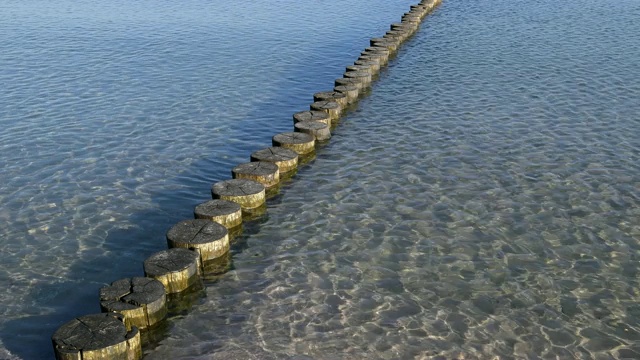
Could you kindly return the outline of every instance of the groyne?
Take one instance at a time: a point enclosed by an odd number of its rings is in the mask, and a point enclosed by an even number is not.
[[[271,146],[250,154],[250,162],[239,164],[230,171],[231,179],[212,184],[212,199],[196,206],[193,219],[181,221],[169,230],[166,237],[168,249],[153,254],[143,262],[144,276],[116,280],[101,289],[97,299],[103,312],[77,317],[59,327],[51,337],[56,359],[138,359],[142,357],[143,333],[158,326],[165,320],[173,301],[179,301],[179,294],[202,285],[202,276],[224,272],[228,269],[230,241],[242,231],[242,224],[264,214],[269,198],[277,194],[282,180],[292,178],[296,171],[313,157],[318,145],[331,140],[331,131],[335,129],[341,117],[357,103],[398,50],[418,29],[421,22],[442,0],[422,0],[402,16],[400,22],[392,24],[383,36],[370,39],[370,44],[353,63],[346,66],[341,78],[336,79],[332,89],[314,94],[308,110],[293,114],[293,131],[273,135]]]

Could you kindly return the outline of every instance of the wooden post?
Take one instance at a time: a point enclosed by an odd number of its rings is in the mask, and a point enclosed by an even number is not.
[[[262,161],[244,163],[237,166],[232,169],[232,177],[235,179],[249,179],[263,184],[267,190],[277,186],[280,180],[279,175],[279,167],[273,163]]]
[[[145,276],[154,278],[160,281],[164,286],[167,294],[177,293],[185,290],[199,282],[199,277],[201,266],[199,262],[199,255],[194,251],[181,248],[172,248],[170,249],[161,251],[152,255],[144,261],[144,270]]]
[[[270,147],[265,149],[259,150],[251,154],[251,161],[263,161],[272,162],[279,167],[280,176],[293,171],[298,167],[298,155],[295,151],[281,147]]]
[[[380,67],[375,64],[373,65],[369,65],[355,64],[351,65],[350,65],[345,68],[346,72],[363,72],[368,73],[372,80],[378,73],[377,69]]]
[[[214,199],[221,199],[236,202],[241,206],[243,210],[248,210],[260,207],[265,203],[265,187],[261,183],[246,179],[232,179],[216,183],[212,187],[212,195]]]
[[[293,115],[294,124],[298,122],[305,121],[317,121],[322,122],[330,126],[332,125],[331,118],[329,114],[325,111],[313,110],[308,110],[306,111],[298,112]]]
[[[193,220],[185,220],[178,223],[169,230],[166,235],[168,246],[172,248],[183,248],[193,250],[199,254],[201,263],[219,257],[228,252],[230,247],[228,230],[220,224],[204,219],[195,219]]]
[[[305,121],[303,122],[299,122],[295,124],[295,131],[302,132],[313,136],[318,141],[324,141],[329,140],[331,136],[330,129],[325,123],[314,121]]]
[[[349,85],[354,86],[358,88],[358,94],[360,95],[366,87],[364,84],[356,79],[350,78],[339,78],[335,80],[335,84],[336,88],[340,86]]]
[[[318,92],[313,95],[315,102],[324,101],[333,101],[339,104],[343,109],[348,104],[348,100],[346,95],[334,90],[335,91]],[[330,124],[327,125],[331,126]]]
[[[363,87],[366,87],[370,85],[372,81],[372,77],[371,73],[363,71],[347,71],[342,75],[346,78],[351,78],[356,80],[363,84]]]
[[[371,70],[372,74],[376,74],[380,72],[380,63],[376,61],[368,59],[359,59],[353,62],[354,65],[367,66],[371,68]]]
[[[100,307],[103,312],[113,312],[121,314],[124,316],[125,325],[129,328],[134,326],[140,329],[144,329],[150,327],[163,320],[167,316],[166,296],[165,289],[163,285],[160,281],[146,277],[135,277],[123,279],[113,282],[108,286],[102,287],[99,292],[100,296]]]
[[[288,132],[275,135],[272,139],[273,145],[289,149],[295,151],[299,155],[311,153],[315,150],[315,140],[313,136],[304,133],[292,132]]]
[[[334,91],[342,93],[346,95],[348,104],[352,104],[356,102],[358,98],[359,93],[359,89],[357,86],[350,84],[347,84],[343,85],[339,85],[334,87]]]
[[[320,111],[324,111],[328,113],[332,121],[339,119],[342,112],[342,107],[337,102],[333,101],[328,101],[317,101],[311,104],[310,107],[311,110]]]
[[[374,38],[370,40],[370,42],[371,46],[375,46],[387,48],[389,50],[393,53],[397,51],[399,43],[390,39],[380,38]]]
[[[106,360],[117,359],[133,360],[142,358],[140,335],[138,328],[134,327],[127,329],[122,315],[114,313],[103,313],[82,316],[68,322],[58,328],[52,336],[52,342],[57,360],[95,360],[102,359]]]
[[[217,199],[215,200],[211,200],[200,204],[195,207],[194,212],[195,218],[211,220],[224,226],[228,229],[233,229],[242,224],[242,214],[240,205],[231,201]]]

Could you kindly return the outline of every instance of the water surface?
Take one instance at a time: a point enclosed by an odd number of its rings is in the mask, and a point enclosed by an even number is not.
[[[292,113],[307,109],[314,92],[327,90],[372,36],[380,34],[408,8],[412,1],[254,1],[242,4],[225,1],[82,1],[5,0],[0,3],[0,166],[0,286],[0,358],[49,358],[53,355],[49,338],[55,329],[75,316],[99,311],[97,295],[99,287],[125,276],[142,275],[142,261],[153,252],[166,248],[164,233],[178,221],[192,217],[193,206],[210,198],[210,184],[230,177],[231,167],[249,160],[250,152],[270,145],[271,135],[292,129]]]
[[[446,1],[401,52],[356,111],[345,117],[330,142],[284,191],[281,202],[271,206],[260,231],[240,239],[234,255],[234,269],[206,288],[206,297],[184,317],[174,319],[170,335],[148,352],[147,358],[296,359],[489,359],[581,359],[640,358],[640,328],[638,266],[640,243],[640,83],[639,1],[497,1]]]

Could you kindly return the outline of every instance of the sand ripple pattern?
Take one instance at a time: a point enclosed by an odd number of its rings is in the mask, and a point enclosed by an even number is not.
[[[279,359],[429,359],[640,358],[640,319],[638,269],[640,242],[640,59],[640,4],[636,1],[601,2],[593,1],[445,1],[390,67],[358,110],[345,118],[332,139],[311,166],[301,171],[270,211],[258,233],[242,238],[235,248],[234,269],[206,288],[207,297],[185,317],[174,320],[173,334],[148,354],[148,358]]]

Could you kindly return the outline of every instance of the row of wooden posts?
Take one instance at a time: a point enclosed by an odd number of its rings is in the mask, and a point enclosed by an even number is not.
[[[219,260],[229,256],[230,234],[237,233],[243,222],[266,211],[266,198],[276,193],[281,179],[294,173],[302,159],[315,153],[316,142],[327,141],[344,110],[355,103],[402,43],[416,32],[422,19],[442,0],[422,0],[402,16],[401,22],[393,24],[383,37],[370,39],[370,44],[352,65],[348,65],[342,78],[336,79],[333,90],[314,94],[314,101],[308,110],[293,114],[294,131],[275,135],[272,140],[272,146],[252,153],[250,162],[237,165],[232,171],[232,179],[213,184],[212,199],[195,207],[195,219],[182,221],[171,228],[166,235],[169,249],[155,253],[145,260],[143,265],[145,277],[122,278],[101,289],[99,294],[102,313],[81,316],[61,326],[52,336],[52,340],[56,358],[60,360],[115,359],[138,359],[142,357],[142,347],[140,331],[155,327],[167,317],[167,295],[183,292],[201,281],[201,275],[220,271]]]

